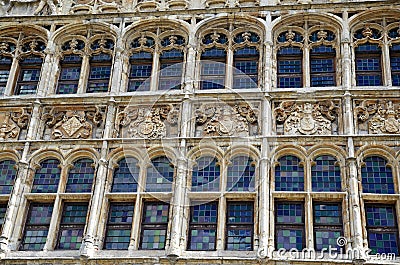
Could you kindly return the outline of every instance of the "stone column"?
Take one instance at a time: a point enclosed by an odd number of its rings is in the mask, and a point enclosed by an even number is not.
[[[80,251],[81,257],[88,258],[92,256],[96,250],[97,231],[98,225],[98,220],[100,219],[104,196],[104,192],[107,175],[108,167],[107,155],[108,151],[108,142],[104,139],[101,153],[101,157],[98,163],[96,176],[95,177],[96,182],[92,194],[90,213],[85,235]],[[107,139],[111,137],[114,126],[115,106],[115,101],[113,97],[109,101],[106,119],[106,123],[103,138]]]
[[[51,70],[52,70],[52,59],[54,54],[51,48],[53,44],[49,42],[48,47],[50,48],[48,48],[44,51],[45,53],[44,63],[42,64],[40,80],[39,81],[37,89],[37,95],[40,96],[44,96],[46,92],[48,89],[48,79],[49,81],[51,75],[55,75],[54,74]]]
[[[117,44],[115,48],[115,55],[113,67],[112,77],[110,81],[111,82],[110,91],[111,94],[117,94],[115,93],[126,91],[126,87],[122,88],[122,84],[125,84],[123,76],[122,78],[123,70],[123,63],[124,65],[123,59],[124,59],[122,54],[123,50],[123,44],[121,39],[119,37]]]

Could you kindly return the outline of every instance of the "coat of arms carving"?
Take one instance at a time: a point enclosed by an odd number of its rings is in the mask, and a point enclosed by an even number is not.
[[[24,108],[17,110],[12,110],[0,113],[0,140],[16,140],[20,137],[21,130],[27,128],[30,118],[30,113]]]
[[[92,137],[93,126],[99,126],[103,122],[104,116],[104,107],[86,108],[87,109],[79,108],[71,108],[65,109],[54,107],[56,108],[46,108],[43,116],[43,120],[45,120],[48,127],[51,128],[51,139],[86,139]]]
[[[153,139],[162,138],[167,136],[168,126],[166,125],[176,125],[178,122],[179,112],[179,108],[171,104],[164,104],[166,105],[152,106],[128,106],[123,111],[119,112],[117,116],[116,129],[118,136],[133,138],[142,138]]]
[[[338,107],[331,101],[324,101],[317,103],[309,103],[311,102],[300,103],[292,101],[283,101],[274,111],[275,116],[278,124],[283,124],[283,133],[286,135],[296,135],[300,134],[307,135],[329,135],[334,132],[333,121],[337,119],[337,111]]]
[[[368,128],[368,133],[373,134],[383,134],[381,133],[393,134],[400,133],[400,104],[392,101],[364,100],[360,105],[355,108],[355,114],[358,120],[362,123],[366,123]]]
[[[249,136],[249,128],[251,124],[258,124],[258,111],[254,109],[247,103],[242,103],[229,105],[229,104],[210,103],[208,104],[203,104],[195,110],[195,115],[196,125],[202,126],[202,136],[227,136],[238,135]]]

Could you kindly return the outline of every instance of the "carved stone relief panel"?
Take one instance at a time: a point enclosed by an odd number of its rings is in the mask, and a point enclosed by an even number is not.
[[[101,138],[103,133],[104,127],[106,106],[58,106],[56,107],[45,107],[42,119],[44,126],[44,132],[43,139],[47,140],[52,139],[80,139]]]
[[[338,134],[339,106],[339,102],[328,100],[317,102],[307,102],[285,101],[275,103],[274,114],[276,125],[276,133],[279,135],[327,135]]]
[[[354,110],[355,112],[355,116],[358,132],[358,133],[363,134],[400,134],[400,100],[365,100],[363,101],[356,101],[355,104],[356,106]]]
[[[19,108],[9,108],[11,109],[4,108],[0,113],[0,141],[5,140],[16,140],[25,139],[27,133],[28,127],[32,112],[31,108],[26,108],[23,107]]]
[[[179,135],[179,126],[180,106],[177,104],[159,104],[161,105],[147,106],[134,106],[120,107],[116,118],[115,129],[115,133],[114,137],[121,138],[136,138],[157,139],[167,137],[175,137]]]
[[[254,103],[240,102],[212,102],[208,103],[204,103],[196,105],[194,114],[195,126],[195,137],[206,136],[252,136],[260,134],[259,119],[259,104],[255,102]]]

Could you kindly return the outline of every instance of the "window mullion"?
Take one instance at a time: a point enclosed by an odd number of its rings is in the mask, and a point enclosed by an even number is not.
[[[130,243],[128,249],[131,250],[137,250],[139,246],[140,236],[140,234],[141,214],[143,210],[143,203],[141,203],[142,199],[141,200],[141,196],[138,192],[137,195],[135,202],[133,219],[133,223],[131,227],[131,234]],[[141,186],[139,185],[138,189]]]
[[[385,33],[384,40],[384,41],[382,45],[382,61],[383,79],[383,85],[388,86],[392,86],[391,66],[390,65],[390,52],[387,40],[387,37]]]
[[[62,210],[61,209],[62,201],[59,194],[58,193],[54,203],[52,215],[50,224],[47,238],[46,243],[43,249],[44,250],[54,250],[56,242],[57,236],[56,231],[57,233],[58,225],[59,223]]]
[[[82,63],[80,76],[78,84],[77,94],[81,94],[85,93],[89,76],[89,68],[90,70],[89,59],[90,59],[88,55],[84,55],[82,59]]]
[[[225,245],[225,231],[226,227],[225,226],[226,214],[226,210],[227,206],[226,199],[224,196],[220,196],[218,205],[219,211],[218,209],[217,228],[216,248],[216,250],[223,250]]]
[[[312,86],[310,84],[310,49],[308,45],[304,45],[303,48],[303,58],[302,62],[303,68],[303,87],[308,87]]]
[[[234,72],[233,57],[234,53],[232,49],[230,47],[227,52],[226,64],[225,69],[226,67],[225,82],[225,87],[229,89],[232,89],[233,87],[233,70]]]
[[[9,96],[13,94],[13,88],[15,87],[16,81],[18,77],[19,60],[18,59],[14,57],[12,63],[9,74],[5,91],[4,90],[4,95],[7,96]]]
[[[150,87],[150,91],[156,91],[158,88],[158,78],[160,66],[160,61],[159,63],[160,57],[160,52],[158,47],[156,47],[154,52],[153,55],[153,63],[152,70]]]
[[[305,245],[307,249],[312,249],[314,248],[313,229],[313,215],[312,210],[313,208],[311,195],[312,194],[308,193],[305,199],[305,220],[307,220],[307,222],[305,222],[305,236],[306,240]]]

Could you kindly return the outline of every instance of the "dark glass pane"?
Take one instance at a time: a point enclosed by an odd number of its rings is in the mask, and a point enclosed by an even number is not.
[[[216,202],[212,202],[210,203],[202,204],[193,206],[191,210],[192,210],[190,222],[190,235],[189,250],[214,250],[216,246],[215,244],[216,240],[216,228],[218,212],[218,207]]]
[[[299,203],[293,203],[289,202],[285,203],[281,202],[283,203],[278,203],[277,202],[275,212],[276,210],[276,223],[279,224],[302,224],[304,223],[303,212],[303,205]]]
[[[304,191],[304,170],[302,166],[300,166],[300,160],[294,156],[289,155],[279,158],[279,164],[275,168],[275,191]]]
[[[399,256],[398,243],[398,233],[396,232],[369,232],[368,235],[369,247],[371,250],[371,254],[384,253],[392,253],[396,255],[394,256]]]
[[[152,166],[147,169],[146,191],[153,192],[172,192],[172,185],[174,173],[174,167],[171,163],[167,157],[159,157],[152,160]]]
[[[325,249],[334,248],[340,249],[340,246],[337,245],[337,239],[342,236],[342,232],[340,231],[332,231],[328,229],[324,230],[320,229],[322,230],[315,231],[315,239],[316,251],[320,251],[325,248]]]
[[[142,233],[140,249],[164,249],[165,247],[166,236],[167,224],[168,224],[169,206],[168,204],[156,203],[146,203],[143,212]]]
[[[134,203],[111,203],[110,206],[106,237],[105,242],[105,249],[128,249],[130,241],[130,237],[133,217],[134,207]]]
[[[7,209],[7,204],[0,204],[0,232],[2,229],[2,227],[5,221],[5,217]]]
[[[255,191],[255,167],[252,160],[246,156],[239,156],[234,158],[228,168],[227,179],[227,191]]]
[[[17,173],[15,167],[15,161],[11,160],[2,160],[4,161],[0,161],[0,194],[10,194],[12,190],[14,183],[15,178]]]
[[[78,250],[81,245],[84,228],[86,221],[86,217],[88,208],[88,204],[78,203],[66,203],[64,206],[59,232],[58,249],[63,249]]]
[[[36,171],[31,192],[34,193],[56,193],[57,191],[60,178],[61,170],[59,166],[60,162],[55,159],[49,159],[41,162],[40,168]]]
[[[216,224],[217,223],[217,219],[218,213],[217,203],[213,202],[209,203],[197,205],[193,206],[192,212],[191,223],[206,224],[212,223]]]
[[[394,194],[394,182],[391,168],[387,166],[386,160],[380,157],[376,156],[366,157],[364,161],[365,165],[366,166],[362,166],[361,171],[363,192],[367,193]]]
[[[137,190],[139,176],[140,170],[138,164],[138,160],[131,157],[121,159],[118,163],[118,167],[115,170],[113,179],[112,192],[136,192]]]
[[[218,191],[219,189],[220,166],[216,164],[217,162],[216,158],[212,157],[201,157],[196,161],[196,165],[193,169],[192,176],[192,186],[191,191]]]
[[[302,229],[287,229],[281,228],[283,229],[277,229],[276,236],[277,234],[276,241],[277,249],[283,248],[287,250],[289,250],[293,248],[301,251],[303,249],[304,243],[304,230]]]
[[[80,159],[75,162],[73,168],[71,168],[68,175],[68,179],[66,187],[66,192],[91,192],[94,175],[93,160],[85,158],[84,159]]]
[[[392,206],[388,206],[380,205],[378,206],[367,206],[366,209],[367,221],[367,225],[370,227],[395,227],[396,225],[395,216],[396,216],[394,207]]]
[[[334,157],[327,155],[316,157],[315,161],[315,165],[312,166],[312,191],[341,191],[341,178],[340,167],[336,165],[337,161]]]

